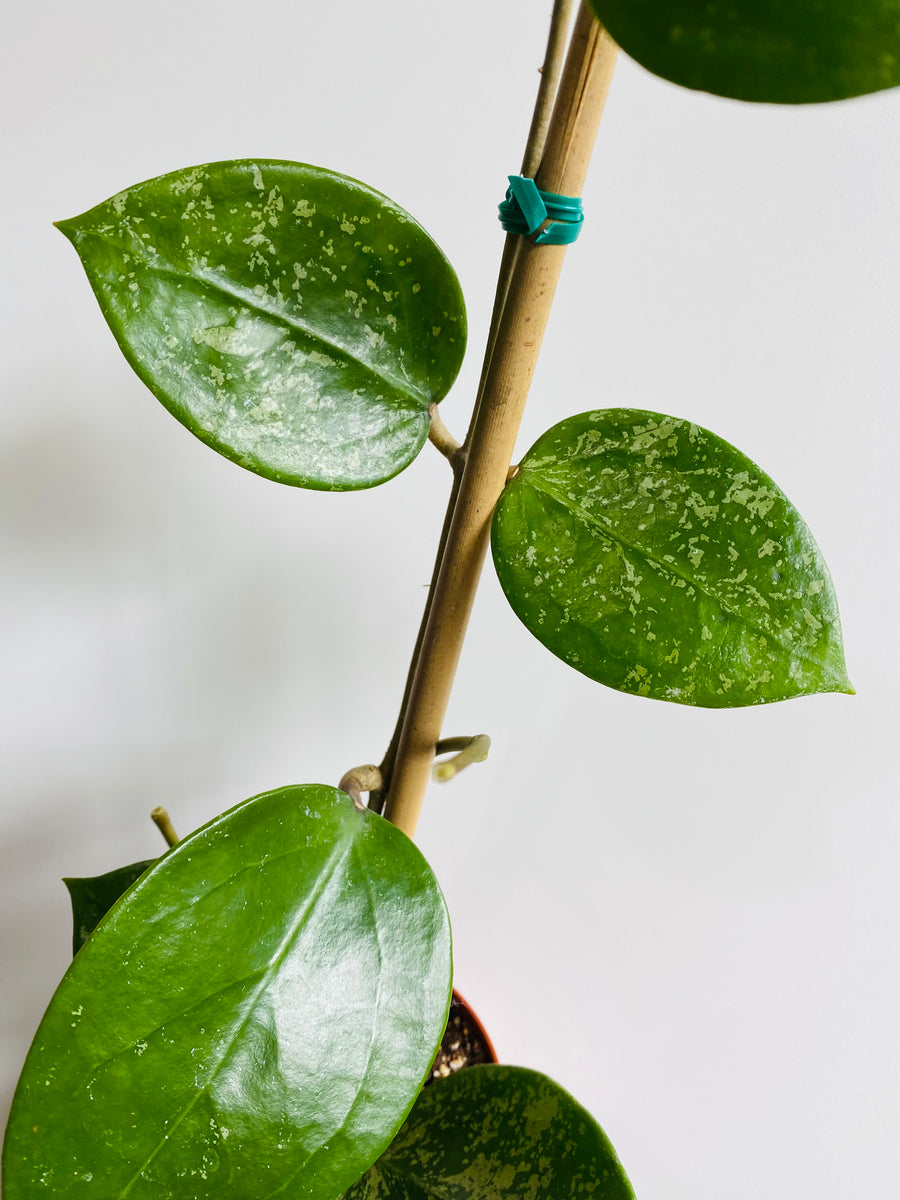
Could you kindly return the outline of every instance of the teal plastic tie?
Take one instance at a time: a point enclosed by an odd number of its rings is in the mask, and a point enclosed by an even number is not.
[[[581,199],[564,196],[538,189],[533,179],[522,176],[509,176],[509,186],[505,199],[499,206],[499,219],[504,230],[509,233],[530,237],[536,245],[567,245],[573,243],[579,235],[584,219]],[[535,233],[548,219],[550,223],[539,233]]]

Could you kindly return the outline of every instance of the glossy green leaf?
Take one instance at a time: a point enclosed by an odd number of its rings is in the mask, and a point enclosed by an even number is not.
[[[333,172],[295,163],[257,160],[216,163],[174,172],[135,186],[59,227],[77,249],[110,327],[132,366],[163,404],[200,439],[248,469],[284,483],[322,489],[353,489],[380,483],[409,465],[427,437],[430,404],[444,397],[460,368],[467,325],[458,280],[437,245],[407,213],[370,187]]]
[[[620,46],[647,69],[678,84],[741,100],[800,103],[836,100],[900,85],[900,0],[731,0],[727,3],[710,3],[706,0],[590,0],[598,16]]]
[[[151,866],[155,860],[148,860],[128,865],[96,877],[64,877],[63,882],[68,889],[73,911],[73,954],[77,954],[103,916],[133,883]]]
[[[492,550],[502,587],[520,619],[545,646],[584,674],[619,690],[675,702],[717,708],[755,704],[819,692],[852,691],[846,675],[837,605],[829,572],[805,523],[775,483],[739,451],[708,431],[686,421],[639,410],[613,409],[586,413],[561,422],[538,440],[505,490],[494,515]]]
[[[177,844],[110,910],[74,961],[39,1028],[16,1093],[4,1148],[4,1200],[114,1200],[260,1200],[277,1195],[296,1200],[328,1200],[341,1194],[389,1144],[416,1097],[443,1034],[450,997],[450,940],[445,906],[432,873],[406,835],[331,787],[290,787],[253,798]]]
[[[423,1092],[395,1141],[360,1181],[347,1192],[345,1200],[634,1200],[634,1193],[611,1144],[597,1123],[568,1093],[540,1073],[516,1067],[491,1065],[470,1067],[434,1083]]]

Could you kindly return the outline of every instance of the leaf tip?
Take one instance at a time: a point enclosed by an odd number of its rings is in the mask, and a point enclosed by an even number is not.
[[[71,218],[52,222],[54,227],[60,231],[68,240],[74,244],[77,221],[77,218]]]
[[[831,689],[834,693],[849,695],[856,695],[856,690],[849,677],[843,651],[843,647],[841,646],[833,674],[833,685]]]
[[[849,678],[845,669],[837,672],[827,680],[819,690],[823,693],[834,694],[842,694],[852,696],[857,695],[856,690]]]

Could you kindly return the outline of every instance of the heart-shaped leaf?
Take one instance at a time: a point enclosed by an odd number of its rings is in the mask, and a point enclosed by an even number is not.
[[[389,199],[355,180],[319,168],[286,162],[256,160],[215,163],[179,171],[142,183],[59,227],[76,247],[109,325],[131,365],[164,405],[199,438],[246,468],[283,483],[322,489],[353,489],[381,483],[412,462],[427,436],[430,404],[445,396],[462,362],[467,328],[459,283],[443,254],[420,226]]]
[[[835,100],[900,85],[900,3],[896,0],[738,0],[715,4],[704,0],[590,0],[601,21],[621,48],[652,72],[684,86],[742,100],[799,103]]]
[[[96,877],[64,877],[63,882],[68,889],[73,911],[73,954],[77,954],[103,916],[133,883],[151,866],[155,860],[148,860],[128,865]]]
[[[443,1033],[450,997],[450,940],[445,905],[430,869],[406,835],[331,787],[289,787],[249,800],[177,844],[110,910],[74,961],[39,1028],[16,1093],[4,1148],[4,1200],[113,1200],[259,1200],[274,1195],[319,1200],[339,1196],[389,1144],[420,1089]]]
[[[492,538],[494,559],[503,589],[520,619],[545,646],[584,674],[619,690],[681,703],[717,708],[740,706],[829,691],[852,692],[845,670],[837,604],[828,570],[806,524],[775,483],[739,451],[710,432],[685,421],[636,409],[592,411],[563,421],[539,438],[504,491],[494,516]]]
[[[395,1141],[360,1181],[346,1193],[347,1200],[634,1200],[634,1193],[609,1140],[591,1116],[565,1090],[537,1072],[514,1066],[473,1066],[434,1083],[422,1093]]]

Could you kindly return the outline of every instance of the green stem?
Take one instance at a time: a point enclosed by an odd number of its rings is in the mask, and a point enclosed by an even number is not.
[[[179,840],[171,821],[167,810],[161,806],[157,806],[151,813],[151,818],[157,826],[169,847],[174,846]]]

